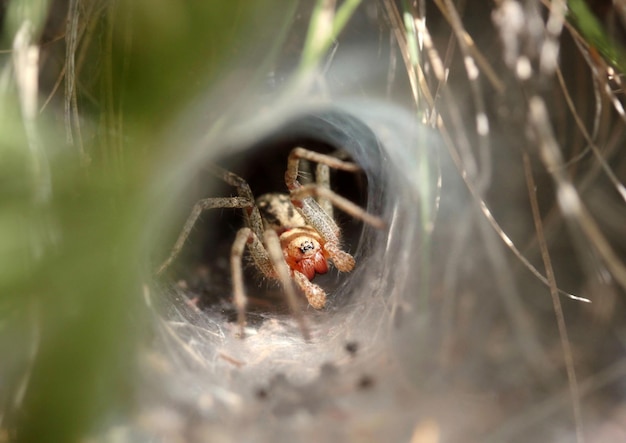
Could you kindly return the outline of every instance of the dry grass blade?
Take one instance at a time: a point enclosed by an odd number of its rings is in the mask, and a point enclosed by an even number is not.
[[[541,157],[547,169],[551,174],[557,187],[557,195],[559,204],[564,215],[574,226],[579,227],[586,236],[590,246],[599,253],[613,276],[622,288],[626,289],[626,268],[617,255],[585,207],[578,194],[575,187],[568,178],[563,167],[563,160],[557,143],[551,129],[545,103],[540,97],[535,96],[530,99],[529,106],[529,120],[537,135]]]
[[[384,0],[384,5],[387,18],[391,24],[395,39],[401,52],[411,87],[412,93],[416,106],[420,106],[420,92],[427,103],[429,109],[432,110],[434,106],[434,99],[426,83],[424,74],[422,69],[418,62],[412,58],[411,54],[412,50],[409,45],[403,20],[396,4],[391,0]]]
[[[78,106],[76,82],[77,77],[76,60],[76,56],[80,36],[83,32],[85,27],[82,23],[80,8],[81,0],[70,0],[68,11],[67,26],[65,36],[67,49],[65,63],[62,74],[58,77],[65,79],[64,109],[65,113],[65,121],[66,139],[69,145],[73,145],[76,143],[81,161],[83,165],[87,164],[88,160],[83,141],[79,111]]]
[[[626,188],[619,180],[616,175],[608,164],[603,155],[587,130],[581,118],[578,113],[567,88],[560,68],[557,68],[556,72],[558,80],[563,92],[567,104],[575,120],[576,124],[583,135],[590,148],[596,157],[600,166],[624,201],[626,203]]]
[[[467,51],[467,55],[471,56],[485,76],[489,81],[494,89],[499,93],[504,93],[506,89],[504,84],[489,63],[484,55],[477,48],[472,37],[464,28],[458,18],[450,14],[451,10],[456,11],[453,3],[447,0],[435,0],[434,2],[451,25],[457,34],[457,38],[466,46]],[[446,1],[445,5],[442,1]]]
[[[451,0],[444,0],[445,6],[440,2],[436,2],[438,6],[447,17],[454,32],[457,38],[460,50],[463,56],[465,70],[469,83],[473,101],[476,110],[475,115],[475,129],[478,136],[478,146],[480,165],[480,173],[477,175],[475,184],[481,195],[488,186],[490,185],[492,172],[489,136],[489,120],[486,111],[483,90],[480,81],[480,73],[475,60],[471,53],[470,48],[474,44],[466,39],[467,32],[465,32],[461,18]]]
[[[464,173],[463,164],[459,155],[442,123],[440,130],[447,147],[456,166],[460,171],[467,188],[478,203],[481,211],[493,229],[505,244],[522,264],[525,267],[541,282],[549,288],[550,284],[549,280],[534,266],[530,262],[515,245],[512,240],[501,227],[497,221],[493,216],[486,203],[480,196],[472,181],[469,180],[466,173]],[[563,289],[557,289],[560,294],[574,300],[589,303],[589,299],[572,294],[562,290]]]
[[[536,230],[537,237],[548,280],[557,324],[568,378],[569,387],[576,430],[577,442],[582,443],[584,440],[579,388],[577,380],[572,349],[568,336],[567,328],[564,315],[559,297],[557,285],[547,244],[544,234],[543,225],[536,193],[536,185],[533,176],[531,164],[528,154],[524,153],[523,158],[524,168],[531,207]]]

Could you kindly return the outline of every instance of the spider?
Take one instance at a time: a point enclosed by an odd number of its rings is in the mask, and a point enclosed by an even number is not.
[[[247,182],[237,175],[215,165],[209,165],[209,172],[237,189],[237,197],[202,199],[195,204],[168,257],[157,271],[157,275],[163,273],[177,257],[202,211],[218,208],[239,208],[243,210],[246,226],[239,229],[231,248],[230,261],[233,289],[233,302],[236,309],[240,336],[244,335],[245,312],[247,301],[243,283],[242,260],[246,245],[256,267],[267,278],[277,280],[282,284],[286,299],[304,335],[308,339],[308,331],[298,307],[294,281],[304,294],[312,307],[319,310],[326,306],[326,292],[318,285],[310,281],[318,274],[323,274],[329,271],[329,261],[341,272],[349,272],[355,267],[355,258],[341,248],[341,231],[333,217],[333,206],[379,229],[385,228],[384,222],[330,189],[330,168],[357,173],[361,169],[354,163],[296,146],[289,154],[284,178],[289,194],[274,193],[264,194],[255,199]],[[316,183],[303,184],[298,181],[301,160],[316,163]]]

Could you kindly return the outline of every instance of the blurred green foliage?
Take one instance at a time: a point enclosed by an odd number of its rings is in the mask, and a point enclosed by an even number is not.
[[[10,42],[12,37],[25,22],[29,22],[36,34],[41,33],[45,24],[50,4],[50,0],[24,0],[20,1],[16,1],[4,2],[8,3],[4,26],[3,39],[6,42]]]
[[[247,56],[249,51],[256,50],[267,51],[272,45],[276,30],[275,24],[281,22],[283,9],[277,9],[277,0],[245,1],[177,2],[169,0],[138,0],[131,2],[120,2],[119,7],[109,13],[112,19],[108,25],[113,27],[113,60],[125,105],[125,111],[130,112],[133,120],[154,128],[155,118],[166,117],[216,79],[217,75],[227,69],[234,59]]]
[[[79,41],[78,50],[87,55],[77,70],[77,105],[85,124],[83,134],[86,155],[92,162],[82,161],[75,146],[68,145],[61,131],[63,120],[71,117],[50,105],[31,127],[20,112],[19,91],[10,54],[4,56],[0,88],[0,268],[0,341],[2,386],[0,390],[0,430],[9,428],[21,442],[76,441],[131,406],[137,341],[150,330],[141,310],[141,285],[150,277],[141,238],[150,214],[144,211],[146,190],[156,173],[154,168],[161,153],[157,149],[160,132],[195,95],[209,87],[235,58],[244,56],[250,48],[271,46],[276,21],[282,21],[277,0],[188,2],[169,0],[137,0],[130,2],[100,1],[101,8],[90,9],[88,0],[78,5],[80,30],[95,30],[90,41]],[[53,2],[49,9],[46,1],[11,0],[2,38],[8,48],[25,19],[42,29],[46,13],[68,6],[63,2]],[[35,198],[42,180],[51,191],[47,199]],[[51,172],[49,177],[41,170],[42,165]],[[40,143],[41,153],[32,147]],[[27,386],[22,398],[20,386]]]
[[[609,63],[622,72],[626,72],[626,54],[623,47],[615,42],[609,35],[606,30],[584,0],[571,0],[568,2],[569,12],[569,17],[587,43],[604,57]]]

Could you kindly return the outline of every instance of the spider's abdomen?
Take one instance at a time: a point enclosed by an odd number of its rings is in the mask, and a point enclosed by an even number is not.
[[[305,220],[291,202],[288,194],[274,193],[270,193],[259,196],[256,201],[264,223],[264,228],[273,230],[280,234],[288,230],[306,226]]]
[[[317,274],[323,274],[327,272],[329,268],[327,258],[322,247],[323,241],[321,237],[315,230],[310,227],[300,227],[291,229],[281,234],[280,239],[285,260],[290,268],[303,274],[310,280]]]

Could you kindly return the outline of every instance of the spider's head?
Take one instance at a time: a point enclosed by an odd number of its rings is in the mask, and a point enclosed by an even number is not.
[[[317,274],[323,274],[328,272],[328,262],[322,245],[323,241],[317,232],[309,227],[291,229],[283,233],[280,238],[284,256],[287,263],[290,268],[303,274],[310,280]]]

